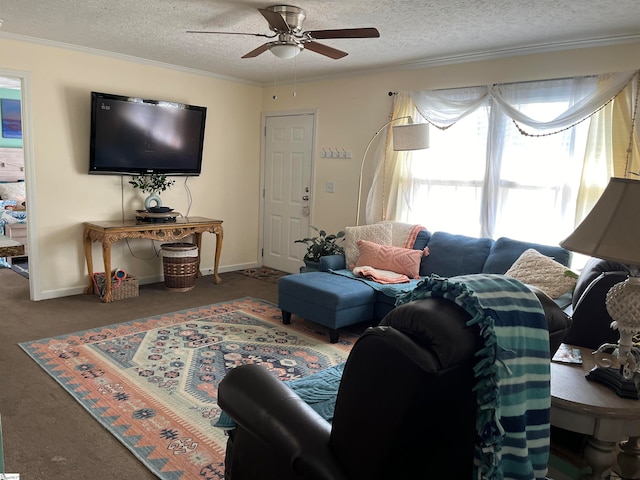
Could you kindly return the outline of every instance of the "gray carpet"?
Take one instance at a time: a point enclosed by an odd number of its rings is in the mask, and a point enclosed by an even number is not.
[[[82,295],[35,302],[29,300],[28,280],[17,275],[8,268],[0,269],[0,412],[3,432],[5,467],[6,473],[20,473],[22,479],[39,480],[117,479],[140,480],[156,478],[113,436],[76,402],[43,370],[24,353],[17,343],[50,337],[158,314],[250,296],[277,303],[277,285],[238,272],[221,274],[223,282],[219,285],[213,284],[211,275],[197,279],[195,290],[182,293],[167,292],[163,283],[140,286],[140,296],[107,304],[100,303],[96,295]],[[579,469],[558,460],[553,463],[549,474],[557,474],[557,480],[572,480]]]
[[[107,304],[101,303],[96,295],[82,295],[35,302],[29,300],[28,280],[17,275],[9,269],[0,269],[0,412],[3,430],[5,469],[6,473],[20,473],[22,478],[31,480],[126,479],[139,480],[156,478],[113,436],[97,422],[48,375],[19,348],[18,342],[35,340],[192,307],[250,296],[277,303],[277,285],[236,273],[221,274],[222,284],[213,285],[211,275],[196,279],[196,289],[182,293],[167,292],[163,283],[141,286],[139,296]]]

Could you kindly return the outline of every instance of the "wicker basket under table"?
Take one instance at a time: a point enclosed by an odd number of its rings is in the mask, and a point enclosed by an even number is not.
[[[165,288],[170,291],[177,292],[185,292],[194,289],[199,266],[198,249],[195,244],[187,243],[170,243],[161,245],[161,251],[163,259],[163,265]]]
[[[112,299],[113,301],[136,297],[139,295],[139,283],[137,278],[130,275],[128,275],[123,279],[118,279],[113,275],[111,276],[112,294]],[[104,272],[100,272],[93,275],[94,287],[94,291],[101,299],[104,297],[106,284]]]

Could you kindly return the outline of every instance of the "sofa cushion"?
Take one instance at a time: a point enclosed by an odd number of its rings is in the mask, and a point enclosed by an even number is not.
[[[429,241],[431,237],[431,233],[427,230],[421,230],[418,234],[416,238],[415,242],[413,246],[413,249],[419,250],[423,250],[427,246]]]
[[[345,254],[340,254],[338,255],[333,255],[325,256],[320,258],[320,271],[327,272],[330,270],[339,270],[348,268],[347,267]],[[416,237],[413,249],[418,250],[424,250],[431,236],[431,232],[425,229],[419,231]]]
[[[388,220],[383,220],[375,223],[380,224],[387,224],[391,225],[392,240],[391,245],[396,247],[411,248],[416,248],[412,246],[418,241],[417,238],[421,232],[429,232],[421,225]],[[424,248],[426,244],[420,249]]]
[[[389,271],[404,275],[410,278],[419,278],[419,271],[420,265],[424,252],[419,250],[410,249],[385,245],[379,245],[375,243],[363,240],[357,242],[360,254],[355,266],[369,266],[375,268]]]
[[[499,274],[504,274],[525,251],[532,248],[544,255],[552,258],[563,265],[568,266],[571,258],[570,252],[561,247],[552,246],[516,240],[504,237],[502,237],[495,241],[482,271],[482,273]]]
[[[567,275],[570,269],[563,265],[533,249],[528,249],[522,254],[505,274],[505,275],[516,279],[523,283],[536,287],[552,298],[556,298],[571,290],[575,286],[576,282],[575,276]]]
[[[433,232],[428,244],[430,254],[422,259],[420,270],[420,276],[435,274],[445,277],[482,273],[483,267],[491,249],[494,240],[487,238],[478,238],[451,234],[443,232]]]
[[[359,253],[357,242],[359,240],[364,240],[383,245],[391,245],[392,241],[392,227],[390,223],[376,224],[345,228],[345,259],[346,267],[351,269],[355,266],[358,259]]]

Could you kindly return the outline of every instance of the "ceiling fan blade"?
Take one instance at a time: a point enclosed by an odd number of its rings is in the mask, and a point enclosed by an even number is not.
[[[270,45],[269,43],[266,43],[253,50],[241,57],[242,58],[253,58],[261,54],[267,50],[268,50]]]
[[[344,57],[348,55],[348,53],[316,42],[310,41],[303,44],[305,49],[307,49],[334,59],[339,59]]]
[[[281,14],[270,10],[264,9],[258,9],[259,11],[267,21],[272,28],[276,31],[280,31],[289,32],[290,30],[289,26]]]
[[[375,38],[380,37],[379,31],[375,28],[372,27],[368,28],[337,29],[327,30],[321,30],[304,32],[309,35],[314,39],[325,39],[348,38]]]
[[[233,32],[211,31],[197,31],[189,30],[185,32],[187,33],[198,34],[221,34],[240,35],[253,36],[271,38],[275,37],[277,35],[270,35],[254,33]]]

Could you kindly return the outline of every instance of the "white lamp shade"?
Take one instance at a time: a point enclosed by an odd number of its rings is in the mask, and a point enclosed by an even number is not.
[[[302,46],[295,44],[281,43],[277,43],[269,47],[270,52],[279,58],[284,59],[289,59],[293,58],[299,54],[303,50]]]
[[[394,126],[393,129],[393,151],[404,151],[419,150],[429,148],[429,127],[428,123],[417,123],[415,124],[410,124]]]
[[[594,257],[618,262],[627,265],[640,266],[640,181],[636,180],[619,178],[611,178],[609,183],[602,195],[591,211],[570,236],[560,243],[563,248]]]

